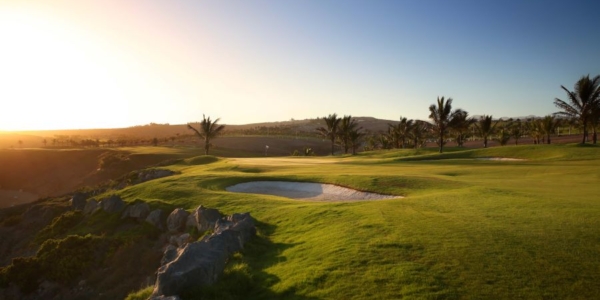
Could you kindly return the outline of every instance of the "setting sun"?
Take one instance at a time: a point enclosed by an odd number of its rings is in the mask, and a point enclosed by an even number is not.
[[[91,38],[80,31],[76,25],[52,16],[46,11],[26,11],[14,8],[0,10],[0,34],[3,38],[3,46],[0,50],[0,79],[2,83],[2,108],[0,112],[0,128],[5,130],[67,128],[103,126],[123,126],[127,118],[128,106],[122,90],[111,74],[114,66],[99,53],[108,51]]]

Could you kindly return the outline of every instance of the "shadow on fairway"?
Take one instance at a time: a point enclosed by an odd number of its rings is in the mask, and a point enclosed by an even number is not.
[[[291,288],[278,294],[269,288],[281,281],[280,278],[272,274],[265,272],[265,269],[287,260],[287,258],[281,254],[287,249],[291,248],[301,243],[273,243],[268,237],[275,232],[276,226],[258,221],[255,221],[257,227],[258,233],[246,246],[242,253],[236,254],[229,263],[222,278],[214,286],[201,288],[189,292],[181,295],[183,299],[289,299],[310,300],[319,298],[297,295],[295,289]]]

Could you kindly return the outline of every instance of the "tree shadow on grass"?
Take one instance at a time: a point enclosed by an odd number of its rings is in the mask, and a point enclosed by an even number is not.
[[[292,288],[280,293],[274,292],[271,287],[281,281],[280,278],[264,271],[269,267],[286,261],[286,257],[281,254],[282,252],[299,244],[300,243],[273,243],[268,237],[275,232],[276,226],[258,221],[255,221],[258,233],[245,247],[243,251],[234,255],[229,262],[223,275],[219,281],[214,285],[209,287],[202,287],[188,292],[181,295],[182,299],[292,299],[305,300],[320,299],[315,297],[309,297],[296,294],[296,290]]]

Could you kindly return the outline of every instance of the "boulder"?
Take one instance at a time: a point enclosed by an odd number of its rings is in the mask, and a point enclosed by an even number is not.
[[[161,266],[165,265],[169,263],[175,259],[178,255],[178,249],[176,246],[172,245],[168,245],[165,249],[163,253],[163,256],[161,260]]]
[[[222,216],[220,212],[217,209],[207,208],[200,205],[197,209],[193,211],[191,215],[188,218],[186,226],[191,227],[196,227],[199,232],[203,232],[207,230],[214,229],[217,222]]]
[[[122,219],[129,218],[133,218],[140,222],[144,221],[148,216],[150,213],[150,208],[148,204],[144,202],[140,202],[129,206],[126,208],[122,215]]]
[[[86,205],[87,194],[81,193],[75,193],[71,199],[70,201],[72,209],[74,210],[78,210],[83,211]]]
[[[164,212],[160,209],[157,209],[149,213],[145,220],[147,222],[159,229],[164,230],[164,222],[165,216]]]
[[[222,218],[217,221],[215,225],[214,230],[215,233],[219,233],[223,231],[231,228],[235,223],[226,219],[227,218]]]
[[[97,201],[94,199],[90,199],[86,204],[83,211],[85,215],[86,214],[92,214],[99,209],[99,205]]]
[[[188,233],[183,233],[185,234],[177,235],[172,235],[169,239],[169,244],[176,247],[182,247],[191,241],[191,235]]]
[[[248,217],[250,217],[251,218],[249,213],[247,212],[245,213],[235,213],[231,215],[226,217],[226,220],[236,223]]]
[[[182,232],[185,228],[188,217],[190,214],[186,211],[180,208],[177,208],[168,216],[167,221],[167,228],[169,232]]]
[[[202,286],[212,285],[221,275],[229,258],[233,253],[241,250],[244,243],[248,241],[256,232],[253,219],[246,213],[246,217],[233,224],[230,228],[214,234],[201,241],[187,244],[177,252],[177,256],[169,262],[161,266],[158,271],[156,284],[153,293],[153,297],[178,295],[183,291],[187,289]],[[175,254],[172,251],[170,255]]]
[[[177,237],[176,242],[176,243],[178,247],[182,247],[191,241],[191,236],[189,233],[185,233]]]
[[[117,195],[113,195],[109,197],[102,200],[102,209],[107,212],[110,213],[117,213],[124,209],[125,207],[125,203],[121,198],[121,197]]]

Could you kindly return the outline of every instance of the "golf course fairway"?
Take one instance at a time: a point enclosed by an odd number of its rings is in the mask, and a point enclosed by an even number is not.
[[[600,148],[593,146],[565,145],[528,145],[469,150],[451,148],[439,155],[432,150],[402,150],[369,152],[356,156],[332,157],[240,158],[189,159],[166,167],[182,174],[126,188],[119,193],[126,200],[142,199],[154,206],[194,208],[199,205],[217,208],[225,213],[250,212],[257,222],[258,235],[230,261],[222,278],[215,286],[200,289],[182,297],[209,299],[551,299],[592,299],[600,294]],[[405,197],[378,201],[334,202],[300,200],[268,195],[226,192],[226,187],[250,181],[291,181],[327,183],[364,191]],[[146,295],[150,289],[140,291],[135,295]],[[477,158],[511,158],[489,160]]]

